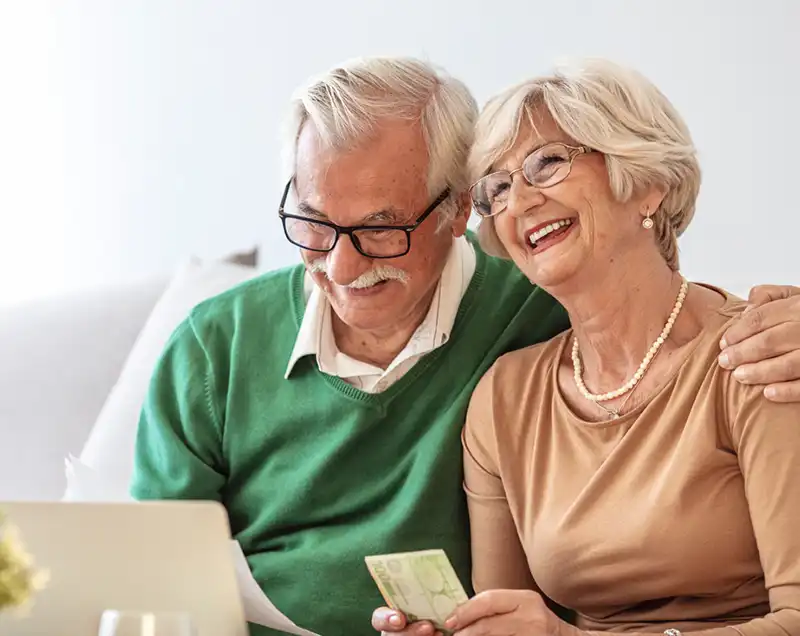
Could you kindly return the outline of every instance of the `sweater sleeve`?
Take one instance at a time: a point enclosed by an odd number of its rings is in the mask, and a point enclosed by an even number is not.
[[[743,476],[746,496],[771,608],[771,612],[764,617],[737,626],[737,631],[746,636],[782,636],[800,634],[800,404],[777,404],[764,399],[759,388],[738,386],[731,380],[729,402],[729,419],[732,438]]]
[[[133,498],[142,500],[155,499],[221,500],[225,477],[224,460],[222,450],[222,426],[215,392],[214,371],[211,357],[190,317],[176,329],[156,366],[141,413],[136,439],[133,476],[130,490]]]
[[[733,626],[711,628],[692,632],[692,636],[800,636],[800,404],[776,404],[765,399],[758,387],[738,385],[732,378],[727,388],[727,423],[743,477],[745,492],[771,609],[767,615]],[[604,632],[587,632],[592,636],[602,636]],[[628,636],[647,636],[643,633],[631,632]]]
[[[462,437],[464,452],[464,486],[467,497],[470,525],[473,575],[473,585],[476,592],[492,589],[536,589],[508,502],[498,467],[498,450],[494,432],[493,409],[493,367],[480,381],[472,396]]]

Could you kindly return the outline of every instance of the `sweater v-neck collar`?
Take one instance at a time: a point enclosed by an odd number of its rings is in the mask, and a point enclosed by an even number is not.
[[[367,393],[335,376],[321,372],[312,357],[307,357],[306,361],[313,367],[313,372],[321,375],[331,387],[351,399],[362,402],[378,402],[392,399],[408,387],[436,361],[463,329],[463,323],[473,315],[472,309],[484,281],[486,272],[487,257],[471,238],[467,238],[474,247],[476,260],[475,271],[459,305],[449,341],[445,344],[424,355],[406,374],[383,391],[378,393]],[[294,269],[290,280],[292,301],[298,332],[301,327],[307,303],[304,291],[304,281],[305,267],[299,266]],[[287,381],[291,381],[291,375],[287,374]]]

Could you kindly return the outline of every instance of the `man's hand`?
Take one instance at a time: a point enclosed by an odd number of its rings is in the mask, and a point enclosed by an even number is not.
[[[424,621],[409,624],[403,613],[386,607],[381,607],[374,611],[372,617],[372,625],[374,629],[382,634],[398,634],[402,636],[441,636],[441,632],[438,632],[430,622]]]
[[[764,394],[766,398],[776,402],[800,402],[800,286],[756,286],[751,290],[748,301],[750,305],[741,318],[731,325],[720,343],[721,351],[719,362],[722,367],[733,370],[733,377],[743,384],[764,385]]]

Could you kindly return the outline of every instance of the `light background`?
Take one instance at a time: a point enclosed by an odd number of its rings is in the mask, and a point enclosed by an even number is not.
[[[697,218],[681,242],[685,275],[743,293],[757,282],[798,283],[800,123],[800,3],[789,0],[558,1],[353,0],[288,2],[212,0],[0,0],[0,303],[98,285],[110,285],[166,272],[191,254],[209,258],[259,243],[266,269],[294,262],[298,257],[283,237],[275,215],[282,184],[279,129],[289,96],[296,85],[340,60],[362,54],[413,54],[434,61],[468,82],[481,104],[495,91],[547,68],[554,58],[572,55],[602,55],[637,67],[657,83],[687,118],[699,148],[705,176]]]

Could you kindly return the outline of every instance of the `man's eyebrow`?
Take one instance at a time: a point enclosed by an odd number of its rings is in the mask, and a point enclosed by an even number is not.
[[[392,207],[387,207],[368,214],[355,224],[355,226],[365,225],[371,223],[387,223],[397,222],[398,218],[402,218],[398,210]],[[300,202],[297,207],[298,211],[303,215],[318,218],[322,220],[329,220],[327,215],[305,202]]]
[[[300,202],[297,206],[297,210],[303,215],[308,216],[312,216],[317,217],[323,219],[327,219],[327,216],[322,212],[314,208],[306,202]]]
[[[392,207],[387,207],[369,214],[360,221],[359,225],[374,222],[396,222],[403,217],[398,210]]]

